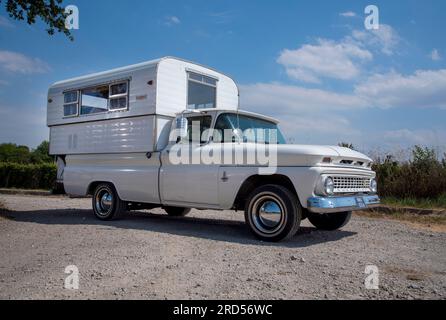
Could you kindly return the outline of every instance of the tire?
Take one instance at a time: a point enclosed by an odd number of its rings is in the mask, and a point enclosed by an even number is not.
[[[180,217],[186,216],[191,210],[190,208],[172,207],[164,207],[164,209],[169,216]]]
[[[350,221],[352,213],[350,212],[340,212],[342,213],[319,214],[311,213],[308,217],[309,220],[317,229],[331,231],[339,229],[343,227]]]
[[[276,242],[287,239],[295,235],[300,226],[302,215],[302,209],[296,195],[284,187],[277,185],[264,185],[254,190],[248,198],[245,207],[245,220],[251,231],[258,239],[270,242]]]
[[[124,215],[127,210],[127,203],[121,200],[118,195],[113,185],[108,183],[102,183],[96,187],[93,195],[92,202],[93,211],[96,217],[100,220],[106,221],[119,219]]]

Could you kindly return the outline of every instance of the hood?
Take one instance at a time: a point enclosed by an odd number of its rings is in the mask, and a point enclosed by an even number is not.
[[[372,161],[369,157],[359,152],[347,148],[335,146],[300,145],[277,145],[278,165],[291,166],[303,166],[323,164],[323,158],[331,158],[331,164],[336,165],[362,167],[367,168]]]

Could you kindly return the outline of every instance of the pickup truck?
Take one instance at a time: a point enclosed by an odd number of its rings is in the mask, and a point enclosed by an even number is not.
[[[262,115],[240,110],[240,94],[236,82],[228,76],[211,68],[179,58],[165,57],[158,59],[56,82],[48,89],[47,124],[50,129],[50,154],[57,158],[57,181],[70,196],[91,195],[94,214],[101,220],[117,219],[128,210],[149,209],[162,206],[169,215],[184,216],[193,208],[204,209],[244,211],[247,224],[255,236],[266,241],[279,241],[293,236],[299,228],[302,220],[307,218],[317,228],[328,230],[339,229],[349,221],[352,211],[366,209],[379,204],[375,174],[371,168],[372,160],[363,154],[346,148],[325,146],[293,145],[287,144],[275,119]]]
[[[128,201],[125,195],[121,197],[118,186],[113,183],[114,177],[109,175],[109,182],[92,182],[88,188],[88,193],[92,194],[92,206],[97,219],[108,220],[119,218],[127,210],[161,207],[171,216],[185,216],[193,208],[244,211],[245,221],[254,235],[264,241],[280,241],[293,236],[298,230],[302,220],[307,219],[318,229],[333,230],[341,228],[349,222],[353,210],[363,210],[380,204],[375,176],[371,168],[372,161],[369,157],[348,148],[333,146],[292,145],[286,143],[275,119],[245,111],[205,109],[184,111],[173,120],[169,142],[160,152],[150,152],[145,155],[157,168],[150,182],[157,184],[154,198],[159,200],[148,203]],[[267,149],[261,160],[257,159],[256,154]],[[69,171],[64,174],[69,177]]]

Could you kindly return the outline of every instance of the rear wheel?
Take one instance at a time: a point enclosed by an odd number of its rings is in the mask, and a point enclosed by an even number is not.
[[[164,209],[169,216],[174,216],[179,217],[186,216],[191,210],[190,208],[174,207],[164,207]]]
[[[352,213],[350,212],[343,212],[339,213],[322,214],[310,213],[308,216],[309,221],[318,229],[331,231],[339,229],[346,225],[350,221]]]
[[[127,203],[121,200],[118,195],[114,186],[108,183],[104,183],[98,185],[95,189],[92,200],[92,205],[94,213],[97,218],[101,220],[113,220],[121,218],[127,209]]]
[[[276,242],[286,239],[294,235],[299,228],[302,216],[302,211],[298,199],[290,190],[278,185],[265,185],[254,190],[249,197],[245,207],[245,220],[254,235],[258,238],[265,241]]]

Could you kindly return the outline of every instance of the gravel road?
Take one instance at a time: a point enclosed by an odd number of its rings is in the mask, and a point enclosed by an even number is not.
[[[172,218],[165,215],[161,209],[131,213],[124,221],[100,222],[94,218],[90,208],[90,199],[71,199],[64,197],[51,197],[0,195],[0,201],[9,211],[3,211],[0,216],[0,299],[213,299],[446,299],[446,233],[419,229],[399,222],[354,216],[349,224],[341,230],[332,232],[317,231],[306,220],[296,236],[289,241],[275,244],[259,242],[253,238],[243,223],[243,214],[226,211],[193,211],[187,218]],[[379,270],[379,290],[367,290],[364,285],[366,265],[376,265]],[[65,267],[75,264],[79,271],[79,290],[64,289]]]

